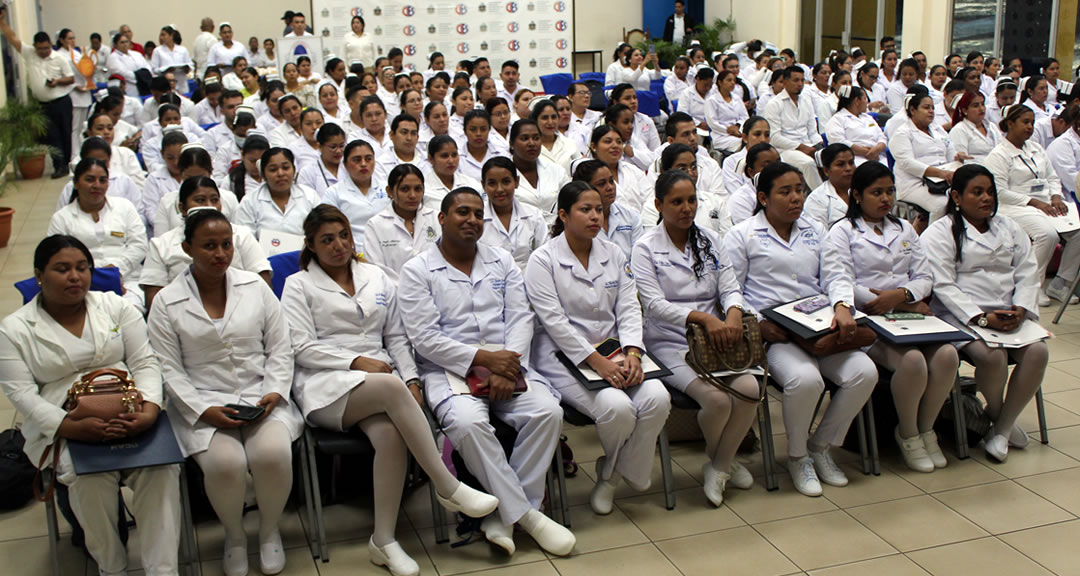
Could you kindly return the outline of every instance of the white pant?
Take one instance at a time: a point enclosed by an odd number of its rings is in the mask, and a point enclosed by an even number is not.
[[[948,202],[948,195],[939,195],[930,193],[929,190],[925,184],[921,183],[915,186],[898,189],[897,194],[897,199],[917,206],[929,213],[929,218],[931,222],[935,221],[943,216]]]
[[[1011,207],[1001,209],[1002,214],[1016,221],[1024,231],[1031,238],[1037,262],[1037,277],[1040,282],[1045,278],[1048,265],[1060,238],[1066,240],[1057,275],[1069,282],[1075,279],[1080,263],[1080,231],[1073,231],[1059,235],[1049,217],[1041,211],[1031,206]]]
[[[814,158],[803,153],[796,149],[782,151],[780,155],[783,162],[790,164],[799,169],[806,181],[807,187],[807,194],[821,185],[822,181],[816,164]]]
[[[75,476],[65,448],[57,474],[68,488],[71,507],[84,531],[86,548],[97,563],[102,575],[127,574],[128,554],[118,532],[120,484],[128,486],[134,494],[130,509],[136,520],[142,565],[147,576],[175,576],[178,572],[178,551],[180,538],[181,512],[179,489],[179,465],[160,466],[122,471]]]
[[[822,358],[813,358],[795,343],[772,343],[767,351],[771,377],[783,387],[783,415],[788,441],[788,458],[801,458],[807,455],[808,442],[815,451],[842,444],[851,423],[871,396],[878,377],[877,369],[873,362],[864,352],[857,350],[838,353]],[[817,403],[825,387],[825,378],[839,386],[840,390],[834,393],[827,409],[812,438],[808,435]]]
[[[661,381],[654,379],[624,390],[610,387],[591,392],[579,383],[560,389],[562,400],[594,420],[596,424],[597,432],[605,453],[605,467],[600,472],[602,479],[610,479],[614,473],[619,473],[634,489],[645,490],[650,482],[657,438],[666,423],[671,407],[670,395]]]
[[[559,404],[545,384],[530,380],[530,389],[525,393],[506,401],[489,402],[483,399],[462,395],[452,396],[432,409],[448,438],[461,455],[470,471],[488,492],[499,499],[498,515],[504,525],[512,526],[530,510],[540,508],[546,489],[545,480],[561,433],[563,412]],[[490,420],[492,415],[513,428],[518,433],[509,461],[505,458],[503,449],[496,437]]]

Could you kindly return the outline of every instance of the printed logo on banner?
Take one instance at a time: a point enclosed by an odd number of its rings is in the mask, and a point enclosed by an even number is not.
[[[330,16],[330,12],[328,8],[324,8],[321,12],[321,16],[324,18],[328,18]]]
[[[537,66],[537,62],[536,59],[531,59],[528,64],[528,65],[530,68],[534,68]]]
[[[381,26],[377,26],[375,30],[375,35],[380,36],[383,34],[383,30]]]
[[[431,53],[438,51],[438,47],[436,44],[432,43],[433,44],[430,44],[428,48],[428,52]]]
[[[556,12],[565,12],[567,7],[565,2],[559,1],[558,1],[554,3],[553,7]]]
[[[563,50],[567,49],[568,45],[568,43],[566,39],[558,39],[555,44],[557,49],[562,50]]]
[[[535,31],[537,27],[536,22],[531,20],[528,26],[528,27],[530,31]]]
[[[456,14],[461,15],[465,15],[468,11],[468,6],[462,3],[463,4],[458,4],[455,6],[455,10]]]
[[[428,33],[431,34],[436,34],[437,30],[436,26],[433,24],[428,26]]]
[[[516,22],[511,22],[507,24],[507,28],[508,32],[515,33],[519,31],[519,24]]]
[[[487,11],[487,5],[483,3],[481,3],[478,8],[481,13],[482,11],[482,13]]]
[[[566,31],[566,30],[568,26],[567,22],[564,20],[560,20],[555,23],[555,29],[558,31]]]
[[[520,48],[520,42],[516,40],[512,40],[508,42],[507,47],[512,51],[518,51]]]
[[[482,41],[480,48],[483,51],[487,51],[489,47],[487,42],[486,41]]]
[[[469,44],[466,42],[458,43],[456,48],[459,54],[464,54],[469,52]]]
[[[535,5],[534,3],[530,1],[527,6],[527,10],[530,11],[534,11],[535,9]]]
[[[363,15],[363,8],[359,7],[355,7],[351,9],[350,13],[352,17],[360,16],[361,18]]]
[[[555,60],[555,62],[556,66],[561,69],[566,68],[568,65],[568,60],[564,57],[560,57]]]
[[[403,27],[402,32],[405,36],[410,37],[416,35],[416,30],[415,26],[411,25],[407,25]]]
[[[415,15],[415,7],[411,5],[405,5],[402,9],[402,14],[406,17],[411,17]]]
[[[506,5],[506,11],[512,13],[516,13],[518,10],[518,4],[515,2],[508,2]]]
[[[456,30],[458,34],[463,35],[467,34],[469,31],[469,25],[465,23],[461,23],[456,26]]]
[[[535,40],[531,40],[529,44],[529,48],[534,50],[537,46],[537,42]]]
[[[479,28],[480,32],[485,32],[485,34],[488,30],[488,26],[487,23],[482,23]]]
[[[381,16],[383,11],[382,10],[381,6],[376,6],[373,11],[374,15],[377,16]]]
[[[416,49],[415,45],[408,44],[403,47],[403,52],[405,56],[412,56],[416,54]]]
[[[435,6],[429,4],[426,10],[428,14],[434,14],[436,10]]]

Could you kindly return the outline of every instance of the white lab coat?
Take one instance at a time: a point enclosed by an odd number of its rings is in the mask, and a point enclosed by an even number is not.
[[[621,158],[617,166],[616,201],[630,208],[637,210],[650,201],[654,194],[653,189],[644,171],[632,164],[627,159]],[[558,188],[555,196],[552,200],[553,205],[557,197]],[[556,210],[553,214],[558,214]]]
[[[150,240],[148,253],[139,278],[139,285],[146,286],[165,287],[186,270],[192,264],[192,258],[183,251],[181,244],[184,238],[184,228],[180,226]],[[230,267],[254,273],[271,272],[271,267],[264,251],[249,230],[238,224],[232,226],[234,253]]]
[[[348,294],[313,260],[306,269],[291,275],[286,281],[281,303],[289,328],[295,364],[292,393],[298,407],[305,417],[316,411],[332,405],[365,380],[368,373],[350,369],[354,358],[361,356],[387,362],[403,380],[418,378],[417,371],[398,308],[396,284],[376,266],[355,261],[350,266],[356,293]]]
[[[614,81],[612,85],[627,83],[631,84],[635,90],[650,91],[652,80],[662,78],[659,69],[650,69],[642,65],[636,69],[620,66],[614,69]]]
[[[505,228],[490,204],[490,199],[485,199],[484,230],[480,243],[505,250],[511,254],[523,275],[531,254],[549,239],[549,229],[544,214],[534,207],[514,200],[509,229]]]
[[[886,136],[875,119],[866,113],[856,116],[847,109],[843,109],[831,116],[825,127],[825,134],[830,144],[838,143],[870,147],[887,143]],[[883,153],[873,158],[855,154],[855,162],[857,166],[869,160],[875,160],[887,166],[887,156]]]
[[[364,254],[365,260],[380,267],[394,281],[398,281],[398,275],[404,264],[414,256],[424,251],[440,239],[442,230],[437,217],[439,213],[421,204],[414,219],[414,233],[410,234],[406,228],[404,219],[396,213],[392,203],[367,221],[364,230]]]
[[[353,236],[355,248],[358,253],[364,253],[365,224],[374,216],[390,205],[391,201],[382,187],[373,182],[366,194],[359,190],[350,176],[327,189],[323,198],[323,202],[336,207],[348,217]]]
[[[171,50],[165,45],[157,46],[152,53],[151,60],[152,70],[157,74],[163,74],[173,68],[178,90],[183,93],[188,91],[188,72],[194,71],[194,64],[188,51],[184,46],[177,44]],[[181,69],[186,66],[189,70],[186,72]]]
[[[428,160],[418,149],[415,149],[411,160],[407,161],[398,156],[392,143],[376,156],[376,164],[373,175],[373,182],[377,182],[381,185],[388,185],[388,180],[390,172],[399,165],[404,164],[410,164],[419,169],[422,173],[430,167]]]
[[[423,205],[434,210],[437,214],[441,209],[441,202],[452,190],[462,187],[469,187],[484,195],[484,190],[479,180],[468,176],[460,170],[453,175],[452,187],[448,188],[429,166],[423,171],[425,189]],[[464,157],[459,157],[463,161]]]
[[[237,209],[234,218],[235,222],[251,229],[257,239],[264,229],[298,235],[303,235],[303,223],[310,211],[322,201],[314,190],[299,184],[293,184],[284,212],[279,208],[271,197],[270,192],[265,183],[256,190],[246,194]]]
[[[112,50],[108,58],[106,66],[108,68],[110,75],[117,74],[123,76],[125,80],[125,93],[126,95],[138,98],[139,94],[136,81],[135,72],[140,69],[144,69],[151,70],[143,55],[133,50],[129,49],[126,54],[116,50]]]
[[[716,93],[715,89],[710,90],[704,97],[699,94],[695,85],[690,87],[684,92],[683,99],[679,101],[679,111],[689,114],[693,119],[696,125],[707,122],[706,113],[706,99]]]
[[[1058,177],[1063,189],[1075,195],[1075,190],[1077,175],[1080,170],[1080,137],[1074,129],[1068,129],[1060,136],[1054,140],[1046,150],[1046,154]]]
[[[317,193],[320,198],[324,197],[326,190],[343,180],[349,178],[348,172],[346,170],[343,163],[338,165],[336,171],[332,171],[327,168],[321,158],[316,162],[310,163],[299,172],[297,178],[297,183],[312,189]]]
[[[973,122],[966,118],[949,130],[949,135],[956,152],[966,154],[973,157],[973,161],[965,161],[979,163],[984,161],[988,154],[999,144],[1003,137],[998,127],[984,120],[983,124],[986,131],[985,135],[981,133]]]
[[[618,247],[628,261],[630,260],[633,247],[644,233],[644,229],[641,215],[638,211],[628,207],[617,200],[609,207],[608,226],[607,230],[601,229],[601,233],[598,237]]]
[[[848,204],[839,196],[831,182],[826,180],[822,185],[812,191],[807,197],[804,203],[803,215],[816,221],[826,230],[835,222],[843,218],[847,212]]]
[[[560,166],[550,162],[542,157],[536,159],[537,167],[537,185],[535,189],[524,176],[519,175],[519,185],[515,193],[516,200],[534,207],[544,213],[546,218],[553,222],[555,215],[553,211],[559,192],[564,185],[570,182],[569,174]]]
[[[684,392],[687,386],[698,375],[687,366],[685,358],[687,350],[686,327],[690,313],[694,311],[704,312],[719,317],[733,306],[745,307],[740,286],[735,276],[728,256],[723,249],[721,236],[709,230],[698,229],[702,239],[710,241],[710,249],[700,251],[703,268],[699,278],[694,270],[695,263],[690,242],[681,253],[670,239],[666,227],[658,226],[647,232],[635,246],[631,265],[645,316],[644,340],[650,352],[659,358],[674,374],[664,382]]]
[[[839,221],[829,229],[824,242],[822,269],[823,284],[836,287],[846,302],[854,302],[856,307],[861,307],[878,297],[871,290],[888,290],[905,287],[918,302],[931,294],[934,278],[919,236],[907,221],[886,218],[879,225],[884,233],[879,236],[873,230],[874,226],[860,217],[854,225],[846,218]]]
[[[655,159],[655,151],[662,144],[653,119],[640,112],[636,112],[634,116],[634,122],[632,134],[629,142],[635,151],[635,161],[642,170],[647,170]]]
[[[200,78],[204,77],[210,50],[218,41],[212,32],[206,31],[201,31],[194,40],[192,54],[198,69],[197,74]]]
[[[557,132],[554,144],[550,150],[545,146],[541,144],[541,157],[555,165],[559,166],[569,175],[572,162],[582,156],[577,144],[569,138]]]
[[[155,218],[162,200],[169,193],[178,193],[179,187],[182,183],[172,176],[164,165],[148,173],[143,192],[144,214],[148,214],[150,227],[154,232],[151,236],[164,233],[167,229],[154,229]]]
[[[706,121],[711,131],[713,145],[715,149],[731,152],[737,151],[742,144],[741,138],[729,135],[726,130],[733,125],[741,129],[742,125],[748,118],[747,110],[741,99],[737,98],[733,92],[730,96],[730,102],[724,101],[722,94],[718,92],[709,96],[705,102],[705,113]]]
[[[909,88],[904,85],[898,78],[886,89],[885,100],[888,105],[890,113],[894,115],[904,113],[904,101]]]
[[[733,223],[738,224],[753,217],[757,204],[757,193],[751,179],[746,179],[746,182],[734,192],[730,194],[727,200],[727,207]]]
[[[96,223],[89,213],[82,212],[77,201],[72,202],[53,214],[48,229],[48,235],[63,234],[74,236],[84,243],[94,257],[95,267],[116,266],[126,285],[135,285],[147,250],[146,234],[142,219],[134,205],[124,198],[107,198]]]
[[[911,121],[906,121],[898,127],[889,141],[889,149],[895,160],[894,170],[898,200],[914,203],[931,214],[931,221],[940,218],[947,202],[946,195],[931,195],[922,177],[929,166],[940,166],[953,162],[955,157],[955,150],[948,136],[940,126],[933,124],[929,125],[929,134],[919,129]]]
[[[376,48],[371,36],[365,34],[361,36],[357,36],[354,32],[350,30],[345,35],[343,39],[344,55],[343,59],[348,64],[354,60],[358,60],[366,67],[372,66],[376,58]]]
[[[1061,189],[1061,183],[1046,153],[1041,146],[1030,139],[1025,142],[1022,149],[1017,149],[1013,144],[1003,137],[1000,142],[986,157],[983,164],[993,175],[998,193],[999,210],[1010,217],[1027,209],[1038,210],[1028,206],[1029,200],[1033,198],[1049,203],[1053,196],[1064,196]],[[1042,184],[1042,191],[1035,191],[1032,186]]]
[[[675,106],[678,101],[680,105],[683,96],[687,91],[693,89],[693,79],[688,75],[683,81],[673,74],[665,78],[664,87],[664,92],[670,106]]]
[[[153,230],[164,231],[171,230],[183,224],[184,219],[179,206],[179,186],[177,186],[162,196],[157,206],[157,210],[154,216],[153,225]],[[234,193],[226,189],[219,187],[219,196],[223,214],[232,221],[239,204]]]
[[[750,181],[746,176],[744,172],[745,168],[745,159],[747,154],[747,150],[745,147],[724,159],[722,165],[722,179],[726,195],[730,198],[737,190]]]
[[[459,142],[459,166],[458,171],[462,174],[476,182],[480,182],[482,175],[482,168],[485,163],[492,158],[497,157],[510,157],[508,151],[493,146],[489,138],[489,141],[486,154],[481,161],[477,161],[469,152],[463,141]],[[482,192],[482,188],[477,188],[477,192]],[[559,168],[562,172],[566,171]]]
[[[133,181],[122,172],[114,172],[110,167],[107,196],[111,198],[121,198],[130,202],[140,214],[140,218],[146,227],[149,223],[146,217],[148,209],[145,205],[146,196]],[[74,184],[70,180],[62,189],[58,197],[54,213],[61,211],[66,206],[74,202],[73,196]]]
[[[286,427],[292,440],[298,438],[303,428],[303,420],[290,397],[294,371],[293,354],[288,331],[280,304],[266,283],[256,274],[230,268],[226,273],[227,303],[220,332],[207,314],[190,268],[161,291],[156,297],[148,319],[150,340],[161,363],[174,433],[185,457],[206,451],[217,428],[198,420],[208,408],[233,403],[256,405],[266,394],[278,393],[283,399],[267,418],[280,422]]]
[[[814,146],[822,142],[821,136],[817,131],[817,125],[812,100],[808,97],[799,96],[798,106],[796,106],[786,89],[771,100],[765,107],[764,116],[768,121],[771,128],[770,144],[783,151],[796,149],[800,145]]]
[[[207,66],[214,65],[220,67],[223,74],[228,73],[232,68],[233,60],[239,56],[245,56],[246,50],[244,46],[234,41],[230,47],[226,47],[222,41],[219,41],[211,47],[207,59]]]
[[[1022,103],[1034,112],[1035,120],[1037,121],[1044,118],[1048,118],[1053,114],[1053,109],[1047,106],[1043,106],[1041,107],[1029,98]]]
[[[282,147],[286,148],[290,147],[295,140],[302,138],[301,133],[293,129],[291,125],[287,122],[281,122],[279,126],[271,130],[269,140],[272,147]]]
[[[298,173],[304,169],[309,164],[320,162],[320,155],[319,150],[312,146],[305,138],[301,137],[293,141],[288,147],[294,154],[294,164]]]

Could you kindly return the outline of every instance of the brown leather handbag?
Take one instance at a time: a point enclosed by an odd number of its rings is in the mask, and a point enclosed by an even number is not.
[[[99,369],[83,375],[69,390],[63,407],[68,413],[67,418],[74,420],[96,417],[105,420],[110,420],[122,413],[133,413],[142,412],[144,400],[134,381],[125,371],[114,369]],[[39,461],[37,475],[34,482],[34,496],[40,501],[50,501],[53,494],[60,451],[54,444],[46,448]],[[42,494],[41,473],[52,453],[51,475],[47,487]]]
[[[688,350],[685,358],[688,364],[702,380],[742,400],[753,403],[760,402],[764,397],[768,371],[767,360],[758,321],[753,315],[744,315],[742,319],[743,329],[743,337],[737,344],[726,349],[720,349],[709,341],[704,325],[692,322],[687,323],[687,336]],[[766,375],[762,380],[757,397],[749,396],[729,386],[720,378],[712,373],[722,371],[741,372],[753,367],[763,367]]]

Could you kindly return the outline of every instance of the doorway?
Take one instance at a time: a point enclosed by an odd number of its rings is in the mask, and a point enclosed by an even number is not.
[[[897,17],[903,0],[804,0],[801,4],[801,19],[800,50],[803,60],[810,56],[813,62],[825,61],[832,50],[844,50],[849,53],[856,46],[862,48],[871,59],[876,58],[880,39],[887,35],[897,35]]]

